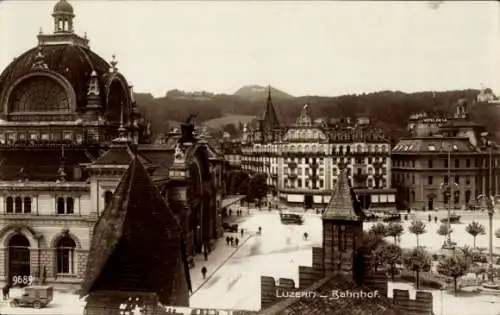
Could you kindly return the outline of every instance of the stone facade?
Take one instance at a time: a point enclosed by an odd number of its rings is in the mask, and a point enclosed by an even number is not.
[[[395,209],[395,191],[391,187],[391,143],[382,131],[370,125],[369,119],[359,119],[355,122],[347,121],[327,123],[323,120],[314,120],[309,106],[305,105],[295,124],[285,127],[269,120],[277,120],[276,115],[272,114],[273,119],[268,116],[274,109],[269,96],[265,114],[259,126],[253,129],[245,124],[242,139],[232,140],[225,138],[225,154],[230,160],[233,168],[241,167],[243,170],[268,174],[268,183],[274,195],[289,204],[308,208],[323,207],[328,203],[332,188],[335,186],[340,174],[344,169],[348,171],[351,184],[355,188],[363,208],[386,210]]]

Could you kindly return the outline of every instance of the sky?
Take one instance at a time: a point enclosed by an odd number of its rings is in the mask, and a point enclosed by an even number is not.
[[[490,87],[500,95],[500,5],[495,1],[414,2],[308,1],[244,1],[125,1],[69,0],[75,11],[75,31],[81,35],[87,33],[92,50],[108,61],[116,53],[119,69],[134,86],[135,91],[161,96],[171,89],[220,93],[233,93],[243,85],[271,85],[295,96],[310,95],[333,96],[350,93],[366,93],[384,90],[397,90],[405,92],[430,91]],[[53,32],[52,8],[57,1],[0,0],[0,70],[4,69],[14,58],[37,44],[36,36],[41,26],[45,33]]]

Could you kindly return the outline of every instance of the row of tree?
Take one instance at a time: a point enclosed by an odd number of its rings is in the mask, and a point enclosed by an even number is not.
[[[417,236],[417,246],[410,250],[403,250],[399,247],[401,234],[404,234],[404,227],[399,223],[390,223],[387,225],[379,223],[371,227],[368,234],[372,238],[371,245],[371,249],[374,260],[374,268],[383,267],[388,268],[394,281],[395,271],[397,265],[403,265],[406,269],[415,273],[416,283],[417,288],[419,288],[420,280],[420,273],[431,271],[433,256],[418,244],[419,235],[426,233],[426,226],[423,221],[417,220],[411,222],[408,231]],[[474,263],[486,261],[486,257],[483,252],[475,247],[475,238],[479,235],[485,234],[484,226],[474,221],[466,226],[466,230],[474,239],[474,247],[464,246],[457,249],[453,255],[435,256],[438,258],[437,271],[438,273],[453,279],[455,294],[457,291],[457,280],[468,272],[474,270],[479,273],[485,269],[478,268]],[[437,233],[444,236],[448,234],[448,226],[444,224],[438,229]],[[395,242],[391,244],[383,239],[387,237],[393,237]],[[500,236],[500,230],[497,230],[497,236]]]
[[[227,183],[228,194],[235,194],[246,195],[245,200],[248,201],[252,201],[252,202],[256,200],[260,202],[267,195],[268,189],[267,181],[268,175],[264,173],[259,173],[252,175],[247,172],[240,170],[230,171],[227,175]]]

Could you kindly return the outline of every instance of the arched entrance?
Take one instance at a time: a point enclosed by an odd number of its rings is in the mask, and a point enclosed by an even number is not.
[[[11,282],[13,277],[19,277],[30,276],[30,245],[29,241],[26,237],[21,234],[16,234],[12,236],[9,242],[9,255],[8,253],[9,261],[9,276],[8,278]]]

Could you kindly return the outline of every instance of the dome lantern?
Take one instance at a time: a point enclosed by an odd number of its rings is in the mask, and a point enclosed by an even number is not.
[[[75,17],[73,8],[71,4],[66,0],[60,0],[54,7],[52,15],[54,19],[54,33],[73,33],[73,18]]]

